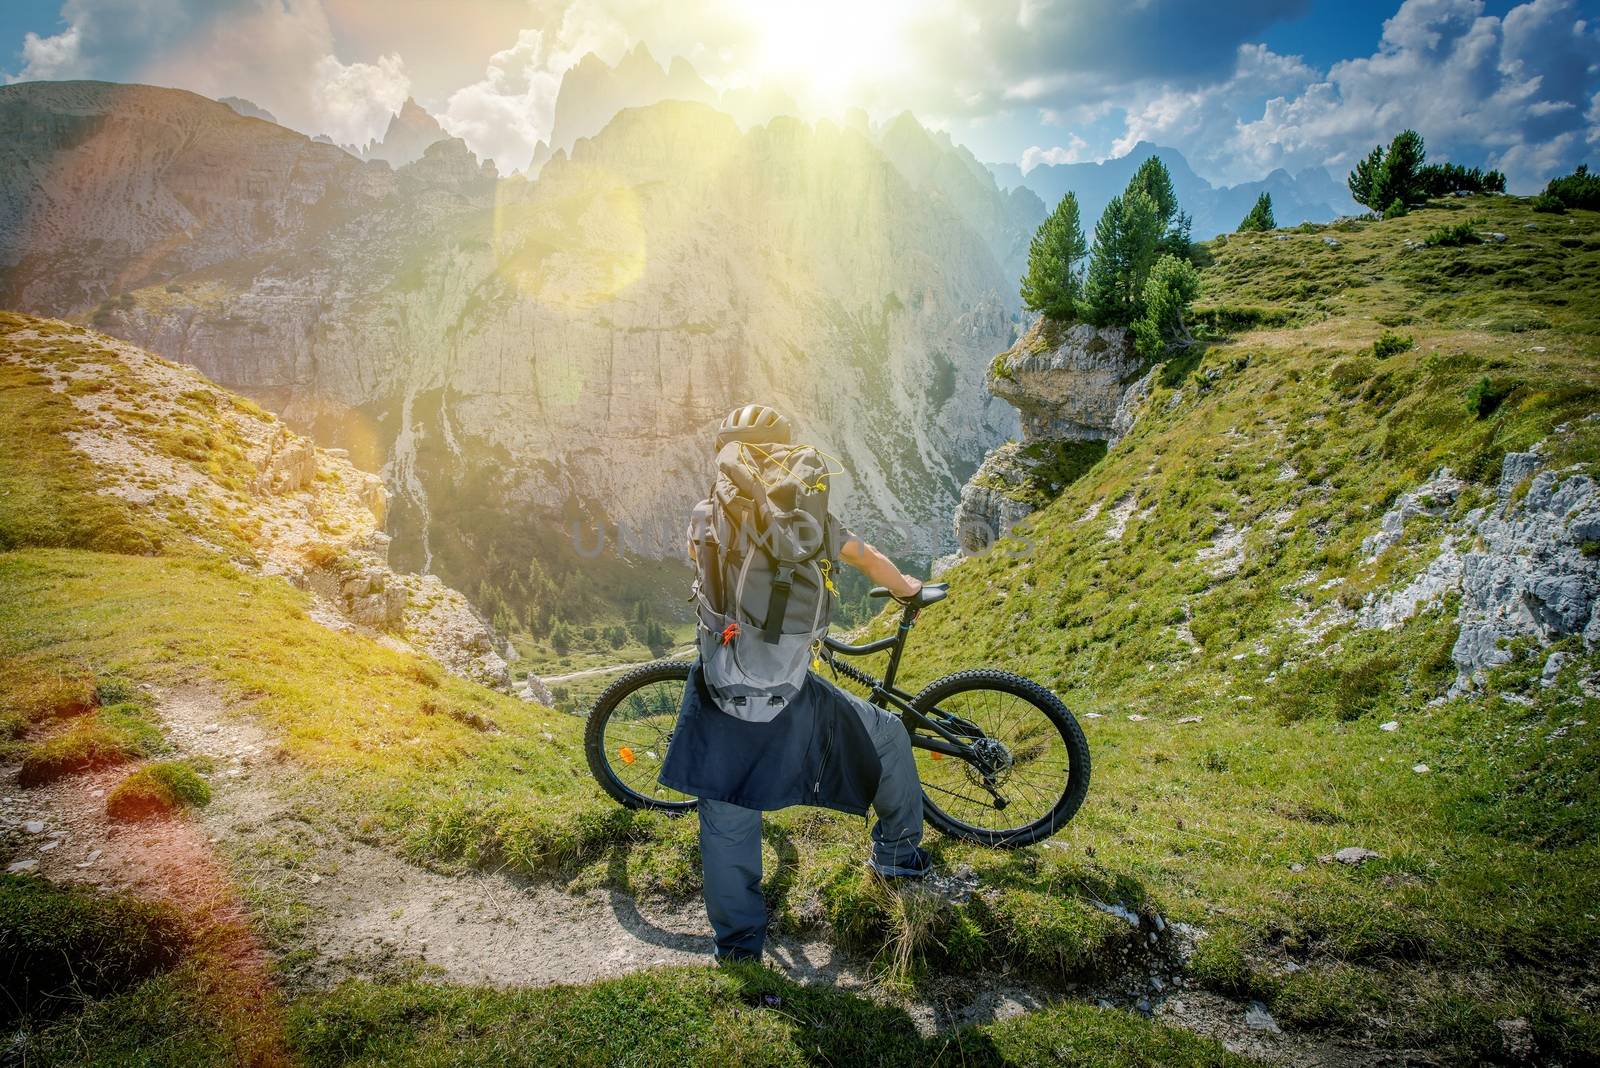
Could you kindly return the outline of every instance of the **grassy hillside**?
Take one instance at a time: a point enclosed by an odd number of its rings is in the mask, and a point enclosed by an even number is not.
[[[930,838],[946,870],[972,869],[980,890],[960,905],[936,906],[887,892],[864,874],[865,825],[825,813],[795,810],[771,820],[768,892],[782,930],[814,929],[874,955],[898,988],[997,965],[1064,992],[1075,979],[1149,973],[1269,1007],[1281,1026],[1470,1061],[1506,1056],[1504,1021],[1521,1021],[1544,1058],[1577,1062],[1600,1051],[1600,1026],[1590,997],[1600,894],[1593,660],[1575,639],[1557,686],[1538,686],[1543,649],[1494,673],[1482,695],[1439,702],[1455,677],[1451,604],[1391,631],[1353,629],[1350,610],[1424,568],[1448,516],[1408,524],[1403,542],[1368,564],[1359,546],[1397,496],[1447,465],[1471,482],[1456,512],[1489,500],[1504,454],[1547,439],[1553,465],[1591,470],[1600,452],[1600,374],[1600,217],[1535,215],[1517,199],[1451,201],[1398,220],[1237,237],[1210,247],[1202,322],[1230,331],[1167,365],[1133,433],[997,549],[952,571],[952,598],[927,614],[909,654],[913,682],[976,663],[1013,667],[1058,688],[1084,721],[1095,759],[1094,785],[1081,815],[1051,843],[1008,854]],[[579,753],[580,722],[448,677],[426,660],[317,625],[303,593],[190,548],[181,527],[156,527],[148,511],[97,493],[96,473],[68,445],[77,410],[17,357],[10,337],[0,367],[0,663],[9,754],[24,757],[115,681],[213,686],[267,727],[295,774],[303,819],[442,867],[475,864],[562,883],[691,897],[699,891],[693,823],[620,811],[590,783]],[[591,987],[518,994],[380,982],[289,995],[276,1041],[311,1063],[469,1063],[480,1053],[566,1042],[598,1064],[608,1036],[639,1033],[638,1005],[650,1007],[635,1062],[721,1063],[729,1050],[754,1063],[843,1062],[843,1049],[879,1051],[882,1063],[1217,1063],[1218,1049],[1123,1012],[1063,1006],[923,1044],[885,1010],[847,995],[803,990],[764,974],[665,971]],[[203,947],[187,961],[64,1022],[29,1024],[46,1061],[127,1050],[165,1034],[191,1060],[225,1060],[195,999],[207,981]],[[292,890],[255,891],[241,887],[271,945],[294,948],[299,914]],[[1506,241],[1407,249],[1437,229],[1464,220]],[[92,335],[49,326],[53,360],[95,345]],[[1358,867],[1318,859],[1352,845],[1379,854]],[[6,334],[36,326],[8,317]],[[1106,909],[1132,909],[1137,928]]]
[[[1237,237],[1211,245],[1200,319],[1214,323],[1282,322],[1198,346],[1163,368],[1135,431],[1092,470],[987,556],[952,571],[953,594],[920,627],[910,672],[922,681],[970,662],[1004,663],[1057,687],[1085,722],[1096,764],[1090,801],[1059,841],[1087,865],[1138,887],[1152,908],[1208,929],[1191,969],[1202,983],[1267,999],[1281,1022],[1387,1032],[1391,1038],[1492,1056],[1499,1050],[1495,1019],[1531,1018],[1545,1052],[1592,1048],[1600,1028],[1583,988],[1600,935],[1592,902],[1600,898],[1597,703],[1586,680],[1600,663],[1574,638],[1562,646],[1577,656],[1552,688],[1536,685],[1547,652],[1530,645],[1477,696],[1443,699],[1456,676],[1453,602],[1392,631],[1356,629],[1349,618],[1371,593],[1400,586],[1436,555],[1443,523],[1492,500],[1504,455],[1545,440],[1552,469],[1597,473],[1600,433],[1600,217],[1536,215],[1519,199],[1472,199],[1441,203],[1405,218]],[[1360,547],[1389,506],[1444,466],[1470,481],[1451,515],[1411,522],[1401,544],[1368,563]],[[1484,240],[1460,247],[1406,247],[1465,220]],[[1350,845],[1381,855],[1357,867],[1317,860]]]
[[[68,389],[54,389],[43,367],[89,367],[139,400],[107,340],[64,324],[5,314],[0,321],[0,765],[36,767],[82,734],[99,740],[80,763],[53,762],[50,783],[103,767],[134,780],[145,758],[170,751],[151,692],[199,685],[267,728],[291,813],[316,833],[373,843],[442,869],[476,866],[556,880],[575,889],[603,884],[643,893],[695,895],[699,884],[693,822],[625,812],[603,797],[582,763],[580,721],[452,677],[428,659],[319,624],[307,593],[238,566],[252,553],[253,533],[196,528],[159,497],[143,503],[110,493],[103,473],[72,445],[90,424]],[[67,952],[74,998],[19,999],[11,1018],[30,1064],[429,1063],[548,1063],[557,1049],[586,1064],[618,1059],[618,1033],[637,1033],[640,1010],[657,1024],[624,1059],[641,1064],[721,1064],[730,1048],[754,1064],[794,1064],[847,1049],[877,1050],[884,1063],[1079,1064],[1217,1063],[1220,1047],[1125,1013],[1067,1005],[1043,1015],[923,1043],[905,1016],[849,994],[806,990],[759,970],[730,976],[672,969],[591,987],[568,987],[524,995],[379,982],[305,991],[293,977],[311,954],[294,850],[273,839],[217,843],[202,860],[225,877],[180,915],[8,875],[0,921],[0,969],[59,995],[44,962]],[[775,897],[797,879],[848,876],[843,902],[867,901],[879,922],[890,898],[859,877],[865,830],[829,815],[795,815],[777,834],[799,844],[795,858],[774,871]],[[239,450],[220,430],[205,450],[173,438],[172,461],[204,467]],[[84,913],[85,937],[37,921],[68,911]],[[25,853],[26,837],[0,833],[0,863]],[[151,933],[173,923],[192,925],[154,952]],[[212,894],[242,902],[247,930],[220,908]],[[255,935],[272,950],[265,968],[251,965]],[[202,762],[187,770],[217,782],[224,772]]]

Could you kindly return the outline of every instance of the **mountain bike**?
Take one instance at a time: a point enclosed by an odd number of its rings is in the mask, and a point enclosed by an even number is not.
[[[914,695],[894,685],[907,640],[921,611],[947,596],[948,584],[925,585],[916,597],[904,602],[897,631],[887,637],[855,646],[825,635],[819,655],[823,668],[867,691],[870,702],[897,714],[909,733],[924,794],[926,822],[947,835],[988,846],[1019,847],[1047,838],[1067,823],[1082,804],[1090,781],[1090,755],[1082,728],[1059,698],[1037,683],[1008,671],[989,669],[965,670],[939,678]],[[598,699],[588,718],[585,737],[587,762],[603,790],[625,806],[681,813],[694,809],[696,799],[661,786],[656,779],[671,739],[693,662],[674,660],[643,665],[610,686]],[[885,652],[890,654],[881,679],[845,660]],[[889,591],[879,586],[870,595],[887,598]]]

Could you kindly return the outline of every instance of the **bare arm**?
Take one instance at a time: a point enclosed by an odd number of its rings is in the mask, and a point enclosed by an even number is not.
[[[858,537],[850,537],[840,549],[840,557],[843,562],[862,572],[876,584],[884,586],[895,596],[903,599],[915,596],[922,586],[921,581],[903,573],[890,559],[873,546]]]

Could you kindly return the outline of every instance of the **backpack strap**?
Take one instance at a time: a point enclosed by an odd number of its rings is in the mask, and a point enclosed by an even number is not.
[[[772,589],[762,635],[764,641],[770,644],[777,644],[781,633],[781,628],[792,588],[794,569],[789,563],[778,563],[772,583]]]

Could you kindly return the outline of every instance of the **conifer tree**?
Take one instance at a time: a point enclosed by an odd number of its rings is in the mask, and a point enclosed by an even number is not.
[[[1238,226],[1238,232],[1266,231],[1276,229],[1277,225],[1274,218],[1270,193],[1263,191],[1258,197],[1254,205]]]
[[[1165,225],[1157,202],[1142,188],[1136,188],[1131,181],[1129,190],[1111,200],[1096,226],[1094,247],[1086,281],[1086,294],[1095,322],[1101,325],[1129,325],[1142,315],[1144,284],[1159,253]]]
[[[1082,228],[1076,195],[1069,190],[1039,227],[1030,244],[1027,274],[1021,279],[1021,297],[1026,307],[1058,322],[1068,322],[1076,317],[1081,294],[1082,281],[1077,264],[1085,257],[1087,247]]]

